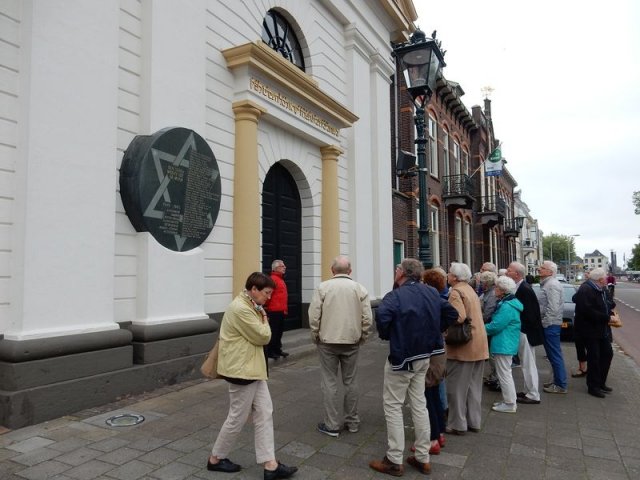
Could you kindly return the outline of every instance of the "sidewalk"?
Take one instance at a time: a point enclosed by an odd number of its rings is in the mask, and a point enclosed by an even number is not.
[[[252,428],[247,426],[230,458],[244,467],[237,475],[208,472],[205,467],[207,456],[220,426],[226,417],[228,402],[225,381],[197,381],[182,384],[0,435],[0,480],[36,480],[54,478],[58,480],[103,480],[262,479],[262,467],[255,465]],[[501,399],[500,394],[483,390],[484,415],[481,432],[459,436],[448,435],[446,446],[440,455],[432,456],[432,478],[513,479],[640,479],[640,448],[638,444],[640,384],[640,370],[630,358],[616,350],[608,383],[615,391],[604,400],[587,395],[584,379],[570,379],[569,395],[543,394],[541,405],[519,405],[516,415],[491,412],[492,403]],[[336,439],[316,432],[316,425],[322,418],[322,400],[315,350],[309,343],[308,330],[285,332],[285,349],[292,354],[287,360],[270,361],[271,375],[269,384],[274,404],[274,421],[277,458],[287,464],[299,466],[298,479],[371,479],[392,478],[370,470],[368,461],[383,457],[386,447],[386,432],[381,398],[383,366],[389,346],[376,338],[362,348],[359,361],[361,429],[356,435],[346,432]],[[120,413],[140,414],[146,418],[140,425],[128,427],[109,427],[104,420]],[[550,368],[543,356],[543,348],[537,347],[540,383],[550,377]],[[571,343],[563,343],[566,365],[575,368],[575,350]],[[406,464],[404,478],[426,478]],[[408,449],[412,437],[410,416],[406,414]],[[517,368],[514,373],[517,387],[522,384],[521,374]]]

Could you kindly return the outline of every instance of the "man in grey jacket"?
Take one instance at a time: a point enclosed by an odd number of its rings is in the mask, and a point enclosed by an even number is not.
[[[324,422],[318,424],[317,428],[320,432],[333,437],[338,437],[343,426],[352,433],[356,433],[359,429],[357,373],[357,364],[359,349],[369,335],[372,322],[372,312],[367,290],[349,276],[352,271],[349,259],[345,256],[337,256],[330,267],[334,277],[321,283],[316,289],[309,307],[309,322],[312,339],[317,346],[321,369],[321,386],[323,394],[325,415]],[[344,423],[339,418],[339,405],[337,391],[338,368],[341,369],[342,383],[344,387]]]
[[[561,330],[563,310],[563,287],[555,277],[557,270],[557,265],[550,261],[544,261],[538,270],[541,282],[539,301],[544,332],[544,347],[553,371],[553,381],[548,383],[544,384],[544,391],[550,393],[567,394],[567,378],[561,346]]]

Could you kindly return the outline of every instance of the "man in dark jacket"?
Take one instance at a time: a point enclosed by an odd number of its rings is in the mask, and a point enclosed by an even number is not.
[[[390,342],[390,353],[384,369],[383,402],[387,427],[388,443],[387,453],[383,460],[370,461],[370,467],[380,472],[396,476],[403,475],[404,427],[402,408],[408,393],[415,433],[415,443],[416,455],[407,458],[407,462],[424,474],[430,473],[429,451],[430,447],[430,427],[425,398],[425,378],[431,354],[444,353],[442,332],[457,319],[458,313],[447,301],[441,298],[435,288],[420,283],[423,267],[417,259],[405,259],[396,270],[395,279],[399,287],[386,295],[378,307],[376,322],[380,338]]]
[[[539,303],[537,297],[530,284],[525,281],[526,270],[524,266],[517,262],[512,262],[507,269],[506,275],[515,281],[517,288],[515,296],[523,304],[523,310],[520,315],[521,319],[521,332],[518,353],[521,362],[525,391],[517,393],[517,402],[525,404],[540,404],[540,396],[538,384],[539,380],[534,347],[544,343],[544,334]]]
[[[576,334],[583,339],[587,352],[587,381],[588,393],[599,398],[605,398],[605,393],[609,393],[613,390],[605,384],[613,356],[613,351],[611,346],[610,329],[609,324],[611,313],[611,309],[615,307],[613,300],[608,297],[606,273],[603,268],[596,268],[590,272],[589,279],[581,285],[573,298],[575,305],[575,324]]]

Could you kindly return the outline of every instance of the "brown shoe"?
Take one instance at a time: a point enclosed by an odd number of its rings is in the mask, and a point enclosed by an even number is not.
[[[379,472],[390,475],[399,477],[404,475],[404,466],[401,464],[396,464],[392,462],[385,456],[382,460],[374,460],[369,463],[369,466],[373,469]]]
[[[430,463],[423,463],[417,460],[415,456],[409,456],[407,459],[407,463],[414,467],[415,468],[421,473],[427,475],[431,473],[431,467]]]

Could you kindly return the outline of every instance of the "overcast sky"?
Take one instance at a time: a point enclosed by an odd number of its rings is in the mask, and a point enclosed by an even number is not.
[[[496,137],[503,143],[502,152],[528,206],[544,233],[576,234],[576,253],[581,257],[597,249],[608,257],[612,249],[618,255],[618,266],[622,266],[623,254],[629,258],[632,247],[640,241],[640,215],[635,215],[631,199],[633,191],[640,189],[640,2],[635,0],[611,0],[604,2],[589,0],[541,0],[534,2],[499,0],[414,0],[419,16],[417,24],[428,36],[435,29],[446,53],[445,77],[460,84],[465,92],[463,100],[468,108],[483,103],[482,87],[491,86],[492,115]]]

